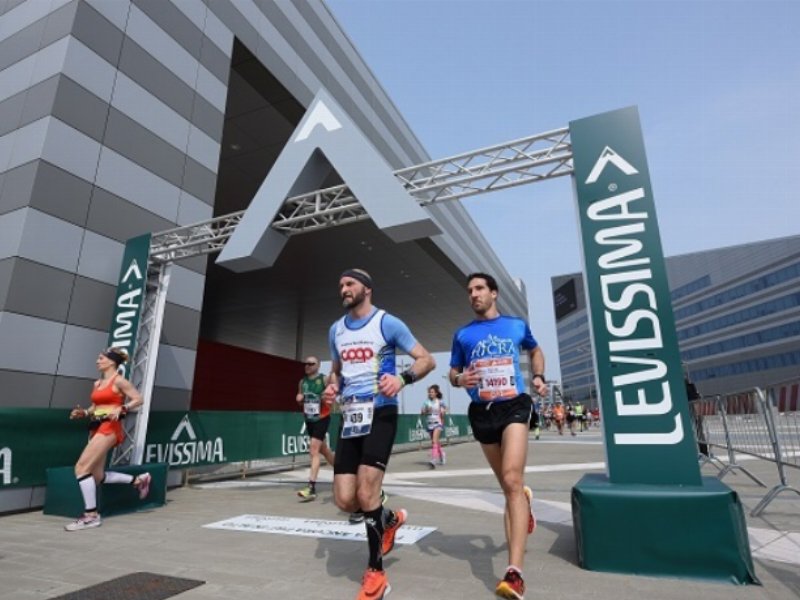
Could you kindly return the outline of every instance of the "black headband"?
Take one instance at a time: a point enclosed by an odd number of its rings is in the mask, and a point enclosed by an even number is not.
[[[121,354],[109,349],[110,350],[105,350],[102,354],[107,358],[111,360],[118,366],[126,362],[126,358]]]
[[[347,269],[341,274],[340,279],[344,277],[349,277],[354,279],[358,281],[367,287],[371,289],[373,288],[372,278],[369,275],[362,271],[354,269]]]

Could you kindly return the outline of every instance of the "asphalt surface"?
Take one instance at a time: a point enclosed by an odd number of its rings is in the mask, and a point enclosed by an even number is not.
[[[7,600],[44,600],[139,571],[205,581],[200,586],[172,597],[180,600],[318,598],[333,600],[355,598],[368,556],[365,542],[203,527],[242,515],[289,517],[345,522],[347,517],[334,506],[330,486],[331,468],[323,467],[318,500],[301,504],[295,494],[307,477],[307,469],[190,485],[168,491],[168,505],[155,510],[107,518],[101,528],[69,533],[62,529],[68,519],[31,512],[0,517],[0,598]],[[524,568],[528,599],[592,598],[597,600],[686,599],[720,600],[743,599],[751,600],[800,598],[800,495],[781,494],[759,518],[746,517],[760,585],[738,586],[726,583],[586,571],[578,567],[569,504],[571,487],[584,473],[602,471],[604,453],[599,433],[594,431],[571,438],[546,432],[538,442],[531,438],[526,481],[533,488],[538,525],[528,544]],[[489,599],[508,561],[502,525],[503,497],[475,442],[447,446],[448,465],[431,471],[426,450],[393,455],[385,485],[391,507],[408,509],[410,525],[436,529],[411,545],[398,545],[384,563],[393,589],[389,600],[435,598],[443,600]],[[741,473],[727,475],[724,481],[738,492],[748,512],[767,492]],[[770,486],[779,482],[775,465],[758,459],[741,463]],[[789,469],[790,483],[799,486],[800,471]],[[706,464],[702,473],[713,476],[718,468]]]

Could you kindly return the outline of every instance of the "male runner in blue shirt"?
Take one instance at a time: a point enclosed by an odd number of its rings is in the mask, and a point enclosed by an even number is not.
[[[467,277],[467,290],[476,319],[456,332],[453,340],[449,378],[453,386],[466,388],[471,398],[469,417],[474,437],[478,441],[505,495],[505,529],[509,552],[509,565],[503,578],[496,587],[496,596],[514,600],[523,600],[525,587],[521,576],[527,536],[536,528],[531,504],[531,491],[524,483],[524,471],[527,457],[529,424],[532,410],[532,398],[527,394],[519,363],[520,349],[528,353],[532,372],[532,388],[543,397],[547,392],[544,370],[544,355],[525,321],[519,318],[501,315],[497,309],[498,286],[494,277],[484,273],[473,273]]]

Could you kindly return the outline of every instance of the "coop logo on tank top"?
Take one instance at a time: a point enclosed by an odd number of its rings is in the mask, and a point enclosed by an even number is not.
[[[200,463],[218,463],[225,462],[225,458],[222,437],[218,437],[212,440],[199,440],[187,413],[181,420],[171,436],[169,444],[147,444],[145,462],[166,462],[173,466],[186,465]],[[182,437],[187,439],[181,440]]]
[[[351,347],[342,350],[340,354],[342,361],[354,363],[362,363],[370,360],[376,355],[373,349],[369,347]]]

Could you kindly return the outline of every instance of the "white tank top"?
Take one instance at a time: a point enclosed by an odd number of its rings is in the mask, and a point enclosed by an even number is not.
[[[342,397],[355,397],[378,396],[378,381],[383,372],[394,372],[394,355],[388,356],[386,351],[387,343],[382,331],[381,324],[385,311],[377,310],[366,324],[358,329],[347,328],[344,316],[336,323],[334,343],[341,362],[341,373],[343,380]],[[376,397],[376,407],[383,403]],[[391,362],[391,370],[388,369]]]

